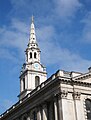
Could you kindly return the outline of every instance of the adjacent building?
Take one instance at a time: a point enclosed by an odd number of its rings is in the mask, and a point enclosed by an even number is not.
[[[70,72],[62,70],[59,70],[55,73],[49,78],[47,80],[47,74],[45,66],[41,64],[40,57],[40,52],[41,52],[37,42],[36,37],[33,16],[31,25],[29,41],[27,48],[25,52],[26,56],[26,62],[23,64],[20,76],[20,94],[18,95],[19,99],[20,100],[0,116],[0,120],[91,120],[91,68],[89,68],[88,72],[83,74],[84,73],[74,72]]]

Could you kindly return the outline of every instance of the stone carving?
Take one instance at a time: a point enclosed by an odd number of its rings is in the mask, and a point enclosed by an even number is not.
[[[79,92],[74,92],[73,94],[73,98],[79,100],[81,95],[81,93]]]
[[[69,91],[63,90],[61,92],[61,98],[67,98],[68,92]]]

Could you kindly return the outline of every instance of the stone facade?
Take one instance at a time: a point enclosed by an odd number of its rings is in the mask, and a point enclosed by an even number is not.
[[[1,116],[0,120],[81,120],[90,120],[88,119],[87,119],[87,115],[86,104],[85,102],[88,98],[90,101],[91,97],[91,83],[86,83],[87,75],[89,76],[89,80],[91,77],[91,73],[89,72],[88,73],[84,79],[86,81],[82,81],[82,76],[84,77],[85,74],[81,75],[83,74],[79,75],[79,79],[80,80],[75,80],[78,79],[78,76],[72,78],[71,76],[72,72],[70,75],[70,77],[63,77],[65,76],[65,72],[60,70],[54,74],[54,78],[52,75],[49,79],[42,83],[38,86],[31,92],[25,96],[22,100],[20,100],[14,105],[4,113]],[[62,77],[60,73],[63,72],[63,76]]]
[[[37,60],[28,58],[27,59],[26,63],[24,64],[22,69],[23,69],[20,76],[20,83],[21,89],[19,97],[19,101],[10,108],[0,115],[0,120],[91,120],[91,70],[89,69],[88,73],[82,74],[83,73],[73,72],[68,72],[63,70],[59,70],[46,80],[45,81],[46,75],[46,71],[43,71],[43,67],[39,60],[40,56]],[[29,54],[30,52],[34,54],[34,50],[35,52],[36,50],[37,54],[40,54],[39,49],[37,45],[36,41],[34,41],[33,46],[34,42],[36,47],[37,48],[33,47],[33,52],[31,51],[32,49],[28,47],[26,51],[26,54]],[[37,74],[40,78],[41,82],[40,83],[38,86],[35,86],[35,82],[31,82],[35,80],[35,75]],[[34,29],[34,25],[32,22],[31,35],[33,32],[32,38],[31,37],[29,38],[33,40],[36,40],[36,38]],[[36,70],[33,66],[35,62],[37,62],[39,63],[41,67]],[[22,84],[21,80],[22,82],[23,76],[26,80],[26,81],[27,82]],[[31,47],[31,40],[29,43]],[[23,90],[22,86],[26,88]],[[32,39],[33,38],[34,36],[34,39]],[[32,65],[31,63],[32,61]]]

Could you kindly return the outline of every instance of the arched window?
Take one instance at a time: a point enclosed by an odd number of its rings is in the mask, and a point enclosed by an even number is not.
[[[86,105],[87,116],[87,120],[91,120],[91,100],[90,99],[86,99],[85,103]]]
[[[25,78],[23,78],[23,90],[25,90]]]
[[[34,53],[34,57],[35,59],[37,55],[35,51]]]
[[[30,58],[32,58],[32,53],[30,51]]]
[[[36,87],[40,84],[40,80],[39,76],[36,76],[35,79],[35,87]]]

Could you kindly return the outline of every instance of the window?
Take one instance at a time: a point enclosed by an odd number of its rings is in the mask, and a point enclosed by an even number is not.
[[[37,55],[35,51],[34,53],[34,58],[36,58],[36,54]]]
[[[25,90],[25,78],[23,78],[23,90]]]
[[[30,58],[32,58],[32,53],[30,51]]]
[[[39,76],[36,76],[35,79],[35,87],[36,87],[40,84],[40,80]]]
[[[91,100],[90,99],[86,99],[85,103],[86,105],[87,116],[87,120],[91,120]]]

